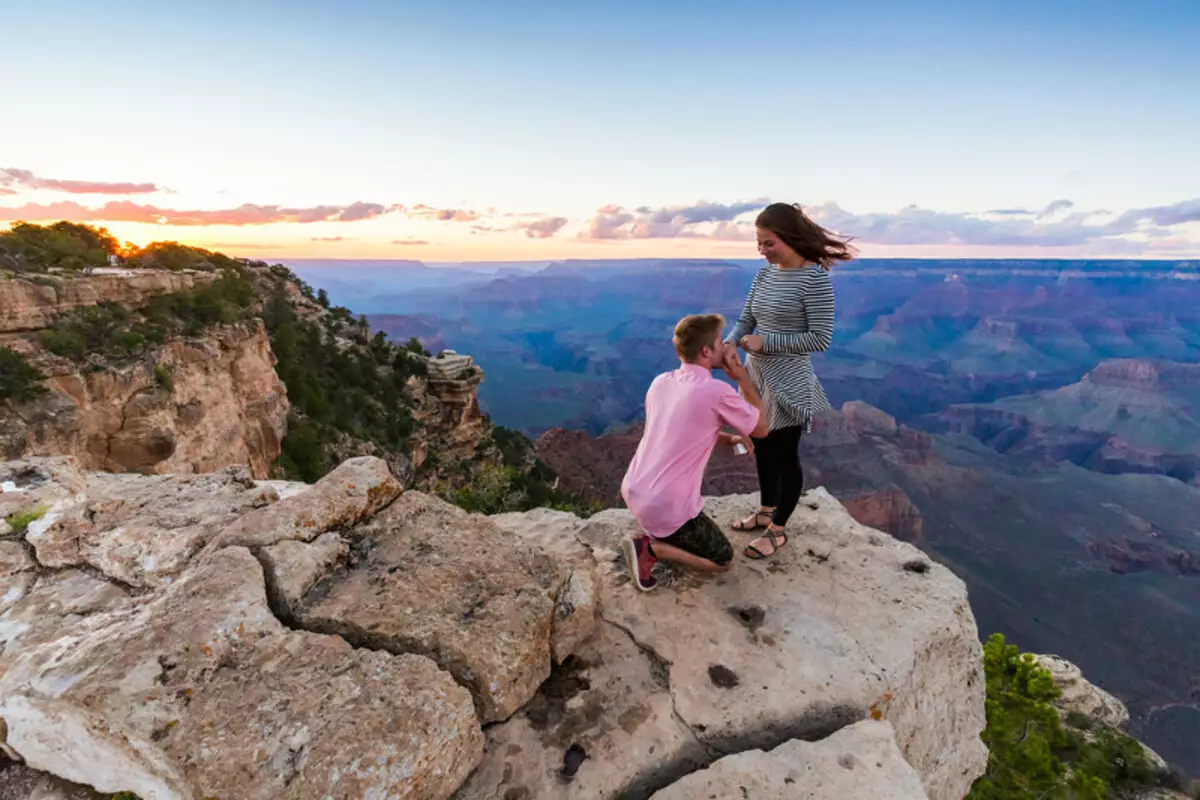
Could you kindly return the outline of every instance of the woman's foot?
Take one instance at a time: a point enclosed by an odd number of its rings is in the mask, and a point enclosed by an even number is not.
[[[732,526],[734,530],[746,532],[758,530],[769,526],[773,509],[764,508],[741,520],[735,522]]]
[[[773,555],[789,541],[785,529],[781,527],[769,526],[765,534],[752,542],[745,548],[744,555],[753,560],[762,560]]]

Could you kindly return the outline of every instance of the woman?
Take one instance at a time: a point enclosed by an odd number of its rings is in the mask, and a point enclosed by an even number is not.
[[[769,264],[755,276],[739,320],[724,344],[728,351],[740,346],[748,353],[746,365],[751,380],[760,393],[769,418],[769,434],[752,442],[760,485],[761,509],[733,525],[736,531],[766,530],[764,534],[747,546],[743,554],[752,559],[767,558],[788,542],[785,527],[804,489],[798,449],[801,433],[810,432],[813,416],[831,407],[812,369],[810,354],[829,348],[834,322],[834,296],[829,271],[835,262],[853,259],[853,252],[846,240],[840,239],[807,217],[798,205],[775,203],[764,209],[756,219],[758,249]]]

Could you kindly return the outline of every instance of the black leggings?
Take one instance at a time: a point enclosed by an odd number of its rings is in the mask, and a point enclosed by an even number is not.
[[[784,526],[793,512],[803,491],[803,474],[799,459],[798,446],[803,429],[800,425],[770,430],[766,437],[753,440],[755,447],[754,453],[760,487],[761,504],[765,507],[774,507],[772,522],[778,526]]]

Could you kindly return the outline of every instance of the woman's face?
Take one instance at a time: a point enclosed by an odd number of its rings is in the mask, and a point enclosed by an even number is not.
[[[784,261],[794,260],[795,254],[793,250],[778,237],[773,231],[756,226],[757,245],[760,253],[771,265],[777,265]]]

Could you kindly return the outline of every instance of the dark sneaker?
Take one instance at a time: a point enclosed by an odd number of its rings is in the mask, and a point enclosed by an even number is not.
[[[640,591],[647,592],[656,587],[657,581],[652,574],[652,569],[657,560],[650,552],[648,536],[643,535],[635,538],[626,538],[622,543],[622,548],[630,575],[635,585]]]

